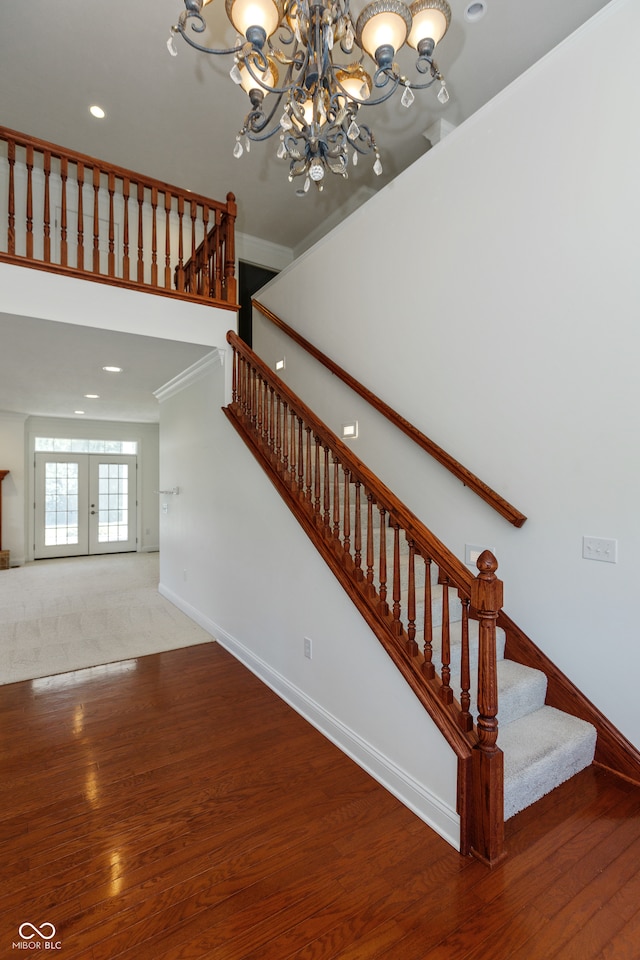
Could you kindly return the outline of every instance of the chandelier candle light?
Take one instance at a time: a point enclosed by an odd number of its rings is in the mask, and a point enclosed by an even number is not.
[[[172,56],[177,54],[174,38],[179,33],[193,48],[206,53],[234,56],[231,78],[247,92],[251,107],[237,136],[233,153],[238,159],[253,141],[262,141],[279,134],[278,158],[289,160],[289,181],[304,175],[304,193],[313,181],[321,191],[326,171],[347,177],[349,157],[355,166],[360,155],[375,154],[374,173],[382,174],[380,155],[371,129],[357,120],[360,107],[384,103],[401,87],[401,104],[408,108],[414,100],[414,91],[439,82],[438,100],[445,104],[449,98],[443,77],[433,59],[434,48],[449,28],[451,13],[447,0],[414,0],[408,5],[402,0],[375,0],[365,4],[358,0],[226,0],[226,14],[239,34],[235,48],[215,49],[199,44],[192,34],[202,34],[207,26],[202,11],[211,0],[184,0],[185,7],[166,44]],[[402,75],[394,57],[405,43],[417,51],[415,82]],[[370,71],[363,66],[367,55],[373,63]]]

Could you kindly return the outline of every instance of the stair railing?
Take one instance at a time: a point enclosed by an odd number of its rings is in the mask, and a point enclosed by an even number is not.
[[[211,303],[219,307],[237,309],[234,233],[237,208],[231,192],[223,203],[0,126],[0,184],[6,183],[6,190],[0,191],[0,222],[5,221],[7,230],[0,230],[0,260],[16,264],[188,300]],[[201,267],[196,266],[197,253],[205,244]]]
[[[492,865],[504,856],[503,783],[503,755],[498,746],[496,636],[496,622],[502,603],[502,586],[495,574],[498,562],[487,550],[478,561],[479,576],[473,575],[232,331],[226,336],[233,349],[232,402],[224,411],[269,476],[435,722],[458,758],[458,811],[460,815],[462,853],[470,852]],[[478,630],[478,689],[471,686],[470,628]],[[477,725],[473,719],[473,699],[478,709]]]
[[[521,527],[528,518],[505,499],[402,416],[385,402],[279,317],[253,297],[252,305],[268,320],[282,331],[368,403],[466,486],[472,490],[498,513],[516,527]]]

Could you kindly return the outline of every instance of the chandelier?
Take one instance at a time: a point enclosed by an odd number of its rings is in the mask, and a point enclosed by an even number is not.
[[[303,193],[308,191],[312,182],[322,191],[326,171],[347,178],[349,162],[356,165],[360,156],[374,154],[374,173],[383,173],[379,150],[371,129],[359,118],[359,109],[384,103],[399,90],[402,106],[409,107],[415,98],[413,91],[425,89],[439,81],[438,101],[445,104],[449,98],[445,82],[433,58],[434,48],[449,28],[451,13],[447,0],[414,0],[409,5],[399,0],[226,0],[226,13],[238,35],[234,48],[215,49],[200,44],[195,37],[208,29],[202,10],[211,0],[184,0],[185,7],[166,44],[171,54],[176,56],[175,34],[179,34],[197,51],[234,57],[230,77],[245,90],[251,103],[232,152],[239,159],[252,143],[279,136],[278,157],[289,161],[289,180],[304,176]],[[397,52],[406,44],[416,50],[415,79],[404,76],[395,60]]]

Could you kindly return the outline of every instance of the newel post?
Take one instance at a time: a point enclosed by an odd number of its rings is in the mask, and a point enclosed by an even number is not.
[[[235,304],[237,300],[237,282],[235,276],[235,222],[237,214],[237,207],[234,194],[230,191],[227,195],[225,251],[224,274],[225,278],[226,294],[225,298],[228,303]]]
[[[496,620],[503,603],[503,583],[496,577],[497,559],[486,549],[477,560],[479,574],[472,584],[471,604],[479,621],[478,708],[477,732],[478,742],[473,751],[473,806],[474,814],[472,850],[474,855],[489,865],[494,865],[504,857],[504,799],[503,754],[497,744],[498,728],[498,697],[496,643]]]

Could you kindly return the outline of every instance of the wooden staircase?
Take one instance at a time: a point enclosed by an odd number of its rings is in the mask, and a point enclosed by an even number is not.
[[[640,756],[609,723],[554,667],[549,673],[554,697],[576,705],[572,716],[550,703],[543,655],[502,611],[502,584],[496,575],[497,561],[487,550],[479,558],[476,578],[234,333],[227,334],[234,351],[232,402],[223,410],[269,476],[440,730],[458,759],[458,803],[462,854],[472,853],[490,866],[504,858],[504,821],[592,762],[597,738],[604,743],[604,765],[640,782]],[[498,740],[499,696],[501,726]]]

